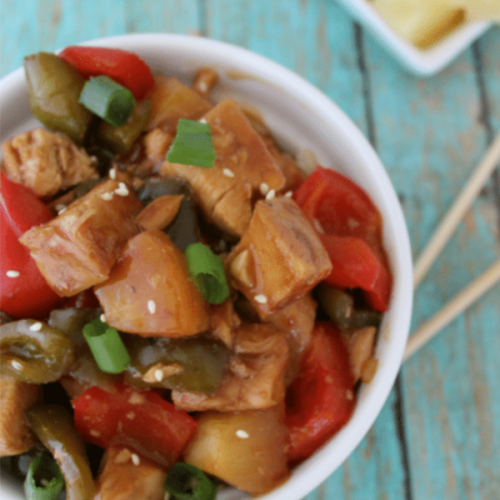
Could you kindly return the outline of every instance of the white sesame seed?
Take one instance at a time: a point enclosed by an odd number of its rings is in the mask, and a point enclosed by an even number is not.
[[[60,215],[64,213],[67,209],[67,207],[66,207],[62,208],[62,209],[58,211],[58,215]]]
[[[249,434],[246,431],[242,430],[237,430],[236,432],[236,436],[241,439],[247,439],[249,438]]]
[[[164,500],[170,500],[170,496],[169,492],[165,492],[163,499]]]
[[[262,195],[264,196],[269,192],[269,188],[268,184],[264,183],[261,183],[259,188]]]
[[[293,196],[293,192],[292,191],[288,191],[288,192],[284,194],[285,197],[290,198]]]
[[[163,379],[163,371],[161,369],[157,369],[154,373],[155,379],[159,382],[161,382]]]
[[[121,182],[119,184],[119,188],[118,188],[114,191],[117,195],[122,196],[127,196],[129,195],[129,191],[125,183]]]
[[[265,295],[261,294],[254,296],[255,301],[261,304],[266,304],[268,301],[267,297]]]
[[[204,81],[200,81],[198,84],[199,89],[202,93],[206,93],[208,89],[208,86],[206,82]]]
[[[148,309],[151,314],[154,314],[156,310],[156,305],[154,301],[153,300],[149,300],[148,303]]]
[[[109,177],[114,180],[116,179],[116,172],[115,168],[111,168],[109,171]]]
[[[41,479],[40,482],[41,486],[45,488],[47,488],[49,485],[50,484],[48,480],[46,479]]]
[[[30,331],[40,331],[42,327],[43,326],[41,322],[37,322],[33,324],[29,327]]]
[[[90,435],[94,437],[100,437],[101,435],[102,434],[98,431],[93,429],[90,430]]]
[[[207,124],[207,121],[203,118],[199,120],[200,123]]]
[[[58,211],[58,212],[66,208],[66,205],[61,203],[55,206],[56,211]]]
[[[101,314],[100,317],[100,321],[104,323],[106,322],[105,314]]]
[[[22,364],[15,360],[12,360],[11,362],[11,366],[15,369],[19,371],[23,369],[23,368]]]
[[[267,200],[271,200],[275,198],[276,193],[274,189],[271,189],[266,195],[265,199]]]
[[[138,466],[140,463],[140,459],[138,455],[134,453],[131,455],[131,459],[134,465]]]
[[[16,278],[20,276],[20,272],[15,270],[10,270],[6,272],[6,276],[10,278]]]
[[[227,168],[224,168],[223,170],[223,174],[228,177],[233,178],[235,177],[235,175],[233,171]]]
[[[319,220],[315,219],[313,220],[314,226],[317,232],[324,234],[325,232]]]
[[[129,412],[128,414],[127,412],[126,418],[130,420],[134,420],[135,416],[135,412]]]
[[[108,201],[112,200],[113,196],[113,192],[106,192],[100,195],[100,196],[102,200]]]

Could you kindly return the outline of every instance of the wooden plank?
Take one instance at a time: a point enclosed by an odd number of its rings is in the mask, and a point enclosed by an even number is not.
[[[498,359],[500,320],[498,310],[500,295],[499,290],[493,290],[482,301],[461,317],[409,363],[403,370],[403,384],[406,401],[406,421],[412,479],[412,497],[422,499],[495,498],[491,484],[498,485],[499,443],[498,424],[500,417],[498,410],[490,400],[500,373],[498,365],[488,363],[491,358]],[[378,151],[402,199],[414,247],[420,250],[483,153],[488,133],[484,125],[478,123],[481,106],[480,91],[475,73],[471,49],[463,55],[454,64],[439,75],[427,80],[420,80],[400,70],[372,40],[367,38],[368,64],[374,105],[373,109]],[[495,260],[499,250],[497,229],[498,209],[491,191],[479,200],[418,291],[415,302],[414,325],[435,312],[451,297]]]
[[[52,51],[73,44],[96,38],[136,32],[171,32],[191,34],[198,33],[200,28],[200,0],[165,0],[161,2],[146,0],[139,2],[131,0],[87,0],[83,1],[63,0],[25,0],[21,2],[13,0],[1,1],[0,42],[2,49],[2,57],[0,61],[0,77],[22,65],[23,56],[40,51]],[[29,16],[24,13],[29,11]]]
[[[277,0],[255,0],[251,2],[243,0],[206,0],[206,36],[242,46],[267,57],[291,69],[321,89],[354,120],[362,130],[366,130],[362,77],[357,68],[357,54],[355,48],[353,27],[347,15],[335,2],[320,0],[289,0],[285,2]]]
[[[400,462],[400,452],[394,416],[394,405],[397,397],[393,391],[369,433],[343,465],[318,488],[305,498],[308,500],[328,500],[332,499],[345,500],[363,500],[380,498],[386,500],[394,499],[400,500],[405,498],[404,481],[404,472]]]

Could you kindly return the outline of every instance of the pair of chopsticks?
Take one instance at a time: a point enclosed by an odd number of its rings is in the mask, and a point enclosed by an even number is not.
[[[464,216],[500,161],[500,133],[499,133],[476,168],[447,214],[443,219],[434,233],[426,247],[416,260],[414,268],[414,288],[416,289],[450,238]],[[474,302],[500,281],[500,258],[478,278],[469,285],[449,302],[435,315],[416,330],[410,337],[404,353],[404,361],[410,357],[437,334],[443,328]]]

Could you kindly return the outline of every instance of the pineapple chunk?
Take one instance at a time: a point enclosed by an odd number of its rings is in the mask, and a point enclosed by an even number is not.
[[[104,311],[107,324],[121,331],[138,334],[149,337],[154,336],[177,337],[189,336],[206,331],[210,323],[208,305],[189,277],[189,273],[184,255],[170,240],[168,236],[160,231],[150,231],[141,233],[130,240],[124,248],[119,260],[112,270],[109,279],[95,288],[95,292]]]
[[[175,132],[179,118],[197,120],[213,107],[210,102],[202,97],[194,90],[185,85],[175,78],[158,75],[155,78],[155,86],[150,97],[152,105],[151,107],[152,111],[147,127],[148,131],[152,130],[158,126],[167,132]]]
[[[184,461],[216,476],[234,486],[255,495],[264,494],[277,487],[288,478],[289,473],[287,463],[288,432],[284,422],[284,409],[282,404],[271,409],[233,413],[206,412],[197,417],[197,428],[194,436],[184,453]]]
[[[465,17],[463,9],[451,5],[448,0],[439,2],[435,0],[374,0],[373,6],[397,33],[411,43],[421,48],[429,47],[463,22]]]

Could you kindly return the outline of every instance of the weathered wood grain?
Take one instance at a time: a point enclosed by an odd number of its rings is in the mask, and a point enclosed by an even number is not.
[[[146,33],[163,32],[193,34],[200,34],[201,0],[164,0],[160,2],[152,0],[87,0],[83,1],[71,0],[1,0],[0,5],[0,42],[1,48],[0,77],[22,65],[23,57],[29,54],[40,51],[51,51],[84,41],[100,37],[139,32]]]
[[[282,1],[255,0],[251,2],[243,0],[206,0],[206,36],[242,46],[272,59],[293,70],[318,87],[329,96],[353,119],[362,130],[366,131],[366,121],[363,97],[363,87],[362,76],[358,70],[353,26],[348,17],[335,2],[320,0],[296,0]]]
[[[499,372],[498,365],[488,363],[500,355],[498,314],[499,290],[494,290],[450,326],[403,369],[403,383],[406,405],[407,436],[411,468],[411,494],[414,499],[497,498],[499,479],[498,432],[491,420],[500,421],[500,416],[494,396]],[[383,51],[368,39],[368,70],[372,88],[374,123],[379,153],[401,197],[415,250],[422,247],[484,151],[488,135],[487,127],[479,120],[483,106],[472,50],[467,51],[458,61],[439,75],[429,80],[418,80],[403,72],[387,59]],[[491,263],[499,253],[497,222],[499,213],[495,197],[490,189],[477,202],[417,293],[415,303],[414,325],[429,316]],[[500,95],[491,96],[486,87],[486,99],[496,101]],[[498,54],[492,66],[498,65]]]

